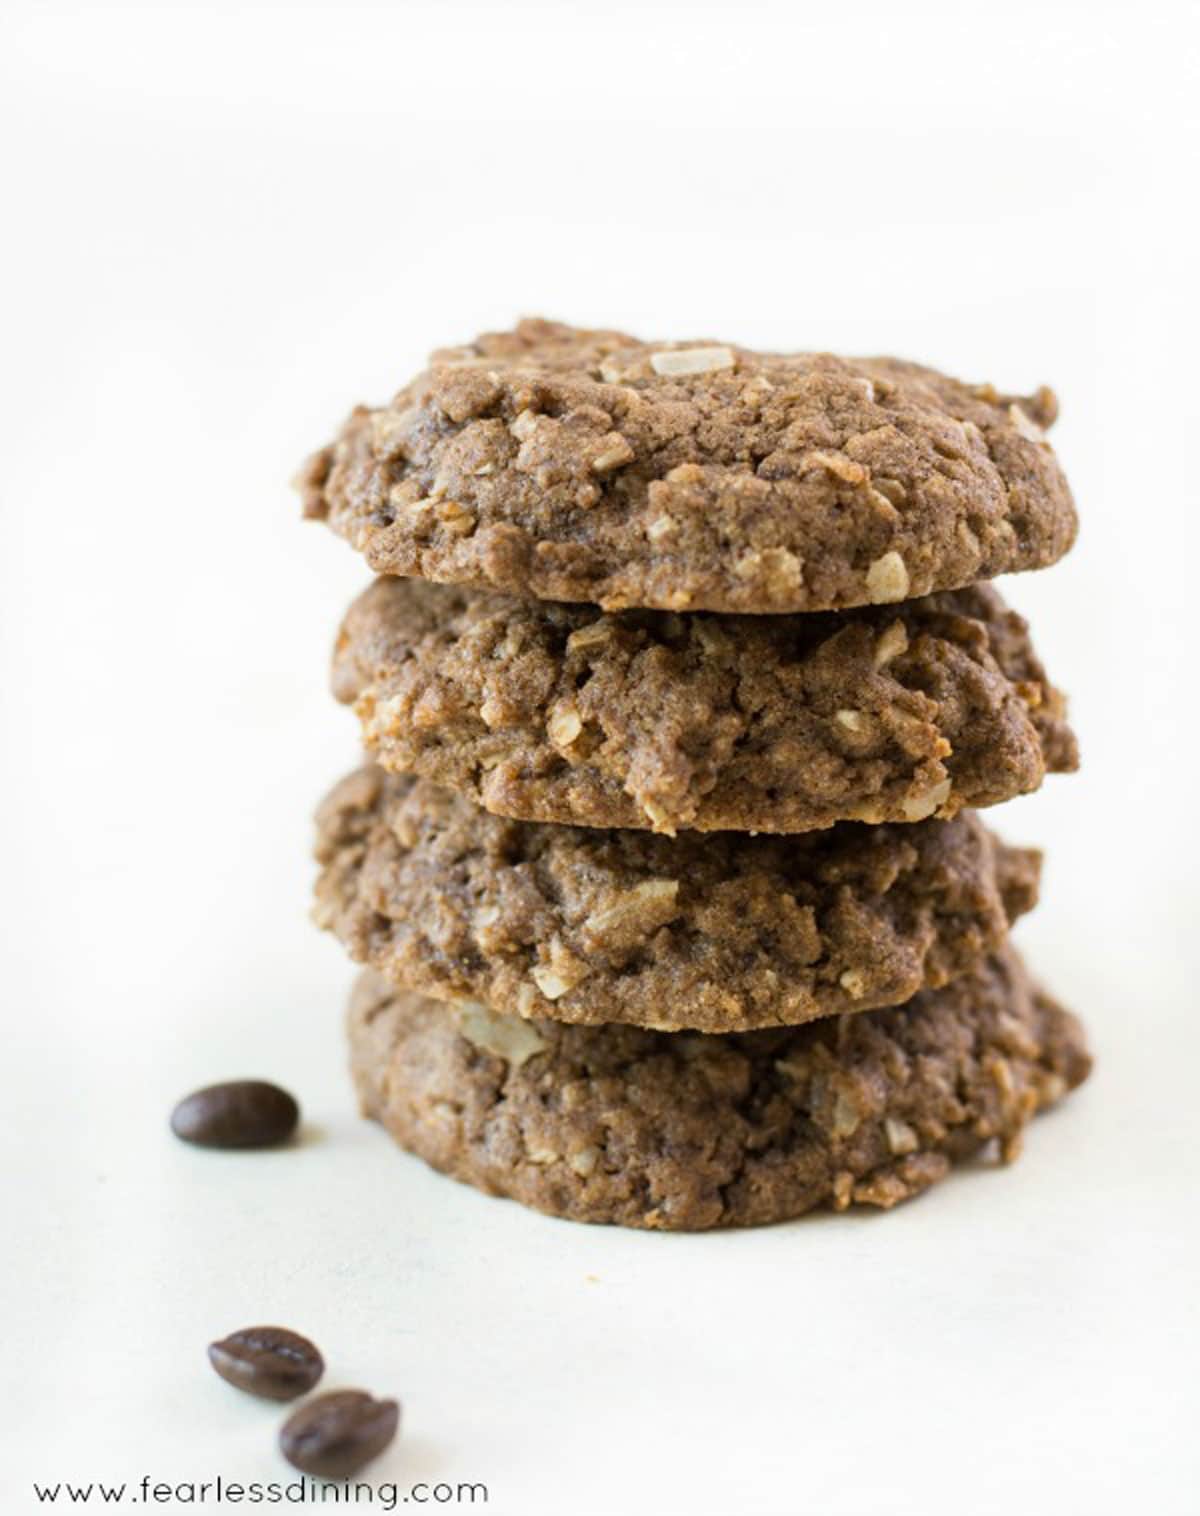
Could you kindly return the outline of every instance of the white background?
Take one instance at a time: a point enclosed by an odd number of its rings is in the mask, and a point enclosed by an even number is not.
[[[36,1509],[30,1479],[288,1478],[272,1446],[279,1412],[228,1390],[204,1365],[208,1339],[261,1319],[298,1326],[325,1347],[329,1381],[401,1396],[407,1425],[376,1479],[486,1481],[497,1516],[893,1516],[1195,1511],[1199,1136],[1196,847],[1197,436],[1196,201],[1200,37],[1195,6],[1179,4],[548,5],[10,4],[0,39],[4,187],[1,489],[4,1105],[4,1512]],[[1052,382],[1064,401],[1056,441],[1080,502],[1084,533],[1067,563],[1004,585],[1072,699],[1086,766],[998,818],[1006,836],[1048,848],[1043,906],[1019,937],[1049,983],[1088,1018],[1099,1063],[1091,1085],[1032,1131],[1016,1168],[963,1174],[892,1215],[819,1219],[743,1234],[676,1238],[560,1224],[433,1176],[356,1117],[343,1067],[340,1016],[351,969],[307,921],[309,812],[356,751],[353,721],[326,696],[326,658],[338,616],[366,573],[339,539],[299,519],[286,479],[355,401],[385,399],[434,347],[527,312],[658,335],[903,354],[1015,390]],[[299,1092],[309,1121],[300,1148],[263,1156],[185,1150],[165,1133],[168,1108],[189,1087],[245,1073],[274,1077]]]

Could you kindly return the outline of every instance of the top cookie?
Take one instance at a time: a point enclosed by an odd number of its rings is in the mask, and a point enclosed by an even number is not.
[[[495,586],[523,596],[624,607],[782,614],[894,602],[1053,562],[1072,546],[1077,522],[1070,490],[1043,433],[1058,409],[1049,389],[1020,399],[897,359],[763,354],[715,342],[645,343],[619,333],[525,319],[512,332],[484,335],[467,347],[437,351],[428,369],[381,409],[356,408],[335,442],[309,458],[298,481],[307,515],[327,519],[381,573]]]

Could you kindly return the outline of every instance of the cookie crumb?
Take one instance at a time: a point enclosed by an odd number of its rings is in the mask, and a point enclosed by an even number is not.
[[[933,815],[946,801],[951,796],[952,780],[948,777],[927,790],[906,798],[903,803],[903,809],[907,819],[914,822],[923,820]]]
[[[684,376],[732,368],[735,364],[735,355],[729,347],[719,346],[655,352],[650,355],[650,363],[655,373],[664,376]]]
[[[908,636],[904,623],[896,620],[880,636],[876,645],[873,661],[875,669],[881,668],[908,650]]]
[[[872,563],[867,571],[866,582],[871,603],[876,604],[898,602],[905,599],[910,590],[910,577],[906,564],[899,553],[893,550],[886,553]]]
[[[653,542],[657,542],[670,535],[677,530],[677,523],[671,516],[664,514],[655,518],[646,529],[646,536]]]
[[[462,1001],[453,1007],[459,1033],[475,1047],[502,1059],[514,1068],[519,1068],[547,1047],[544,1039],[530,1023],[519,1018],[493,1012],[478,1001]]]
[[[591,468],[594,473],[601,474],[613,471],[631,462],[635,456],[634,450],[620,433],[614,432],[602,439],[602,451],[591,460]]]

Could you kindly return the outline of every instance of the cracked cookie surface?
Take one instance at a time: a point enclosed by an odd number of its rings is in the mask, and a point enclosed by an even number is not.
[[[1037,788],[1045,774],[1076,768],[1077,755],[1062,696],[1048,681],[1021,620],[987,584],[899,605],[828,614],[759,617],[640,611],[604,614],[589,606],[531,601],[483,590],[386,577],[378,579],[352,606],[337,637],[333,692],[356,709],[370,753],[388,770],[420,773],[467,795],[496,815],[606,827],[797,832],[823,828],[840,820],[909,821],[997,803]]]
[[[381,573],[493,586],[519,595],[621,608],[786,613],[894,602],[1057,561],[1075,540],[1076,516],[1069,488],[1044,434],[1058,410],[1050,390],[1015,398],[898,359],[762,354],[722,343],[648,343],[620,334],[527,319],[513,329],[433,354],[429,368],[381,409],[356,408],[335,442],[311,456],[297,480],[307,515],[325,519]]]
[[[655,1229],[689,1230],[778,1222],[822,1206],[893,1206],[944,1177],[954,1161],[991,1146],[1006,1161],[1016,1156],[1025,1123],[1087,1077],[1090,1062],[1079,1021],[1032,985],[1014,951],[1006,949],[941,989],[925,991],[904,1006],[792,1028],[722,1036],[653,1032],[615,1025],[587,1028],[504,1017],[473,1004],[449,1005],[398,989],[368,971],[355,986],[349,1016],[352,1071],[364,1113],[380,1121],[398,1142],[445,1174],[558,1217]]]
[[[337,785],[319,809],[315,920],[336,935],[353,957],[401,985],[441,999],[476,999],[499,1011],[585,1024],[619,1021],[657,1029],[717,1032],[796,1024],[830,1014],[900,1003],[924,987],[943,984],[1002,943],[1012,921],[1035,904],[1041,855],[1001,844],[970,811],[950,820],[874,826],[854,823],[794,836],[683,832],[673,839],[651,833],[522,822],[495,817],[424,779],[387,774],[374,765],[357,771]]]

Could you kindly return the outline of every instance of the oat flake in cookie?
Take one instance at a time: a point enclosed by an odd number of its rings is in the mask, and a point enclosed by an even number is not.
[[[316,921],[336,934],[353,957],[396,983],[440,999],[481,1001],[498,1011],[584,1024],[620,1022],[666,1030],[721,1032],[797,1024],[822,1016],[895,1004],[964,972],[1005,939],[1011,921],[1036,903],[1040,855],[1002,845],[970,811],[952,820],[873,826],[854,823],[792,837],[685,832],[672,839],[651,833],[520,822],[494,817],[431,782],[370,767],[350,775],[330,793],[319,811]]]
[[[848,819],[902,822],[998,803],[1038,787],[1046,771],[1073,770],[1078,759],[1062,696],[1048,681],[1023,623],[987,584],[889,607],[808,616],[744,617],[639,610],[605,614],[589,606],[525,600],[490,591],[386,577],[378,579],[351,607],[338,636],[332,685],[340,700],[354,703],[370,751],[388,770],[423,773],[505,817],[611,827],[800,832]]]
[[[1006,1160],[1016,1156],[1026,1122],[1085,1079],[1091,1065],[1078,1021],[1032,985],[1014,952],[1007,948],[943,989],[923,992],[905,1006],[793,1028],[722,1037],[659,1033],[618,1026],[583,1028],[497,1016],[477,1005],[448,1005],[398,990],[368,972],[355,987],[349,1018],[352,1068],[364,1113],[381,1121],[398,1142],[444,1173],[556,1216],[644,1228],[687,1230],[777,1222],[822,1206],[893,1206],[945,1176],[954,1161],[991,1145]]]
[[[721,342],[648,343],[620,334],[526,319],[516,329],[434,354],[429,368],[381,409],[357,408],[335,442],[310,458],[298,479],[307,514],[325,519],[381,573],[494,586],[514,593],[603,606],[778,613],[891,603],[1054,562],[1072,545],[1077,522],[1070,491],[1044,434],[1057,412],[1050,390],[1016,398],[897,359],[761,354]]]

